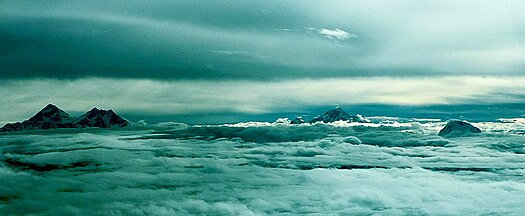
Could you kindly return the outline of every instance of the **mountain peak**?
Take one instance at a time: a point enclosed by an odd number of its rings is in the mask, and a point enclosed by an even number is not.
[[[368,122],[362,116],[358,115],[350,115],[346,112],[339,106],[334,107],[336,108],[326,111],[324,114],[317,117],[311,120],[310,123],[321,122],[327,123],[332,122],[339,121],[360,122]]]
[[[102,110],[98,109],[100,108],[94,107],[89,111],[87,112],[99,112]]]
[[[117,114],[111,109],[107,110],[99,109],[95,107],[89,111],[85,114],[78,118],[73,122],[76,126],[81,127],[91,127],[108,128],[114,126],[118,126],[122,127],[129,126],[129,122]]]
[[[302,119],[302,116],[298,116],[289,123],[291,124],[302,124],[306,122]]]
[[[50,110],[59,109],[56,105],[49,103],[51,104],[46,105],[42,110]]]
[[[68,113],[62,110],[55,105],[53,104],[49,104],[46,106],[41,110],[33,116],[26,121],[33,122],[38,122],[55,123],[62,124],[66,123],[70,123],[73,119]]]
[[[477,133],[481,133],[482,131],[468,122],[460,120],[450,120],[446,125],[446,126],[439,131],[438,135],[443,136],[448,136],[457,135],[455,136],[464,135]]]

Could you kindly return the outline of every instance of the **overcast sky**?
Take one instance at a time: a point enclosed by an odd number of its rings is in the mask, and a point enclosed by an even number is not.
[[[0,121],[22,120],[50,102],[74,111],[86,110],[93,106],[116,109],[122,112],[136,112],[172,114],[222,112],[244,114],[259,114],[303,109],[307,106],[318,106],[334,104],[394,104],[401,105],[521,102],[525,93],[524,79],[525,71],[525,2],[508,0],[444,1],[399,0],[385,1],[197,1],[193,0],[161,1],[0,1],[0,93],[2,97]]]

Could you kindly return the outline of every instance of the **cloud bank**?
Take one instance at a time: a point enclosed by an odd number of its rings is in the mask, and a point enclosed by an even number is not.
[[[304,114],[312,106],[373,104],[416,105],[449,104],[492,104],[521,102],[525,91],[522,83],[525,82],[524,77],[488,77],[464,76],[459,77],[425,78],[393,78],[387,77],[343,79],[330,79],[314,80],[308,79],[267,83],[250,81],[163,81],[136,79],[102,79],[58,80],[4,81],[0,87],[0,96],[5,100],[0,106],[0,110],[10,111],[0,113],[0,119],[7,122],[23,120],[32,115],[40,108],[49,103],[53,103],[73,114],[96,107],[115,110],[124,116],[135,113],[161,116],[166,115],[230,113],[235,114],[257,114],[288,112],[293,111]],[[369,113],[359,113],[365,116]]]
[[[216,126],[189,126],[181,124],[168,123],[117,130],[87,130],[82,133],[69,130],[35,131],[18,134],[2,134],[0,138],[1,154],[0,179],[3,183],[0,189],[0,210],[1,214],[26,215],[70,214],[93,215],[140,215],[207,214],[238,215],[296,214],[384,214],[395,215],[418,214],[496,214],[517,215],[525,210],[521,202],[525,197],[525,183],[522,177],[525,161],[522,156],[524,137],[515,131],[525,129],[523,122],[505,123],[474,123],[486,132],[480,135],[445,139],[435,135],[445,122],[413,123],[403,123],[343,125],[287,126],[280,124],[255,124]]]

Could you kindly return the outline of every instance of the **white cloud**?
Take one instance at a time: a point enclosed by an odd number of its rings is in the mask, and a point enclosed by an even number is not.
[[[283,28],[276,28],[278,29],[274,29],[274,31],[279,31],[286,32],[295,31],[293,29]]]
[[[340,40],[347,40],[353,38],[358,38],[358,35],[344,31],[338,28],[332,29],[321,28],[321,29],[310,27],[306,27],[305,29],[309,31],[314,31],[326,37],[326,38]]]
[[[210,52],[220,54],[230,55],[241,54],[245,54],[243,55],[249,54],[248,52],[244,51],[235,51],[219,50],[207,50]]]
[[[332,30],[323,28],[324,29],[319,30],[319,34],[321,34],[330,39],[346,40],[352,38],[356,38],[359,36],[356,34],[352,34],[337,28]]]
[[[228,55],[242,55],[256,58],[263,59],[264,59],[264,57],[250,52],[244,51],[238,51],[220,50],[208,50],[209,52],[217,54]]]
[[[364,127],[360,125],[335,126],[327,125],[303,126],[286,126],[279,124],[239,127],[202,126],[196,127],[186,126],[173,131],[172,122],[165,125],[114,131],[92,130],[79,133],[65,130],[32,132],[24,134],[7,134],[0,136],[0,181],[1,214],[26,215],[70,214],[85,215],[178,215],[221,214],[230,215],[309,214],[384,214],[388,215],[425,214],[434,215],[496,213],[511,215],[525,211],[522,201],[525,197],[525,183],[522,178],[525,166],[522,143],[525,137],[499,132],[511,128],[523,128],[522,123],[485,123],[476,125],[493,129],[479,136],[451,138],[446,145],[418,145],[440,138],[435,135],[437,127],[445,122],[407,124],[401,127]],[[407,127],[423,133],[405,133]]]

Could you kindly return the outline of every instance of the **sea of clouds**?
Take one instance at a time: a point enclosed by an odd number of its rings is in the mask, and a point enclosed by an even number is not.
[[[372,123],[343,123],[290,125],[283,119],[275,123],[253,122],[224,125],[188,125],[170,122],[151,125],[144,124],[124,129],[64,129],[0,134],[0,215],[269,215],[318,214],[323,215],[519,215],[525,211],[525,148],[525,122],[520,119],[503,119],[498,122],[475,122],[485,133],[460,137],[442,137],[435,135],[446,122],[429,119],[401,119],[377,116]]]

